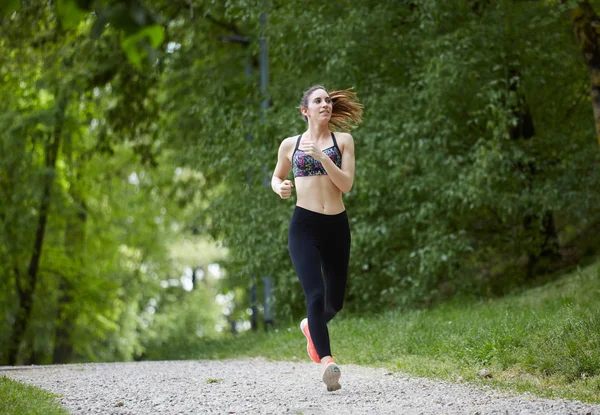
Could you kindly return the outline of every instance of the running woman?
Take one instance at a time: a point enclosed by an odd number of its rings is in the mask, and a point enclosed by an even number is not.
[[[297,197],[296,206],[291,219],[288,234],[288,247],[291,259],[306,299],[307,317],[300,323],[300,328],[307,339],[307,351],[313,361],[322,365],[322,379],[329,392],[340,389],[341,370],[332,357],[327,323],[342,309],[347,281],[351,238],[348,219],[342,196],[350,191],[354,182],[355,160],[353,136],[346,132],[332,132],[339,130],[348,131],[361,121],[362,107],[352,89],[335,91],[330,94],[322,85],[314,85],[304,93],[299,109],[308,127],[304,133],[284,139],[279,147],[277,163],[271,181],[272,190],[283,199],[289,199],[295,186]],[[286,179],[291,169],[295,180]]]

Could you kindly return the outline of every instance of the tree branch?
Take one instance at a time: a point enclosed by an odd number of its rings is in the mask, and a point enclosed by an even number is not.
[[[213,17],[208,13],[206,14],[205,15],[206,19],[210,21],[214,24],[221,27],[231,31],[240,36],[244,36],[235,24],[223,22],[218,20]]]

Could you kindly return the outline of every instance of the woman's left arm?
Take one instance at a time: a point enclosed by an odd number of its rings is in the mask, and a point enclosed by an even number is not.
[[[333,161],[324,153],[321,151],[321,155],[318,159],[322,164],[328,175],[334,184],[346,195],[352,188],[354,179],[355,167],[355,154],[353,138],[349,133],[338,133],[338,145],[341,149],[343,148],[341,169],[337,167]]]

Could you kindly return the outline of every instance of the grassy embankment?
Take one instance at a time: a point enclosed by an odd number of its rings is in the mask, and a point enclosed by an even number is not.
[[[12,380],[4,376],[0,376],[0,414],[7,415],[67,415],[68,411],[61,407],[57,399],[57,395],[47,391]]]
[[[575,399],[600,403],[600,263],[571,272],[551,283],[500,299],[481,302],[456,301],[430,310],[407,312],[389,312],[379,316],[339,318],[330,323],[330,332],[336,361],[342,364],[349,363],[384,367],[413,375],[461,382],[466,381],[546,397]],[[269,333],[248,333],[216,341],[205,341],[190,350],[179,350],[167,358],[204,359],[262,356],[269,359],[308,361],[304,338],[296,326]],[[476,373],[483,368],[491,370],[491,378],[480,379]]]

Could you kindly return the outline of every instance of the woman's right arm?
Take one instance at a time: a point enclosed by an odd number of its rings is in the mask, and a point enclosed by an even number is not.
[[[289,152],[291,149],[290,145],[293,144],[293,140],[287,138],[281,142],[278,152],[278,160],[272,177],[271,184],[272,190],[279,195],[283,199],[288,199],[291,195],[291,189],[293,186],[293,182],[286,179],[291,168],[291,162],[288,156]]]

